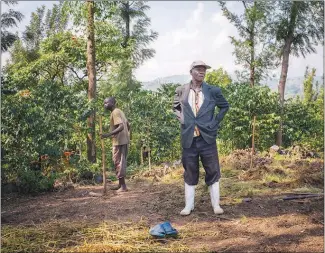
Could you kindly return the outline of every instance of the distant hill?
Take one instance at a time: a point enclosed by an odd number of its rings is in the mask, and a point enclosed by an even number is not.
[[[175,83],[183,84],[187,83],[191,80],[191,76],[189,75],[172,75],[174,76],[169,76],[155,79],[155,80],[147,82],[143,82],[142,85],[143,89],[151,90],[156,91],[162,84],[171,83]]]
[[[151,90],[156,91],[162,84],[171,83],[175,83],[183,84],[187,83],[191,80],[191,76],[189,75],[172,75],[174,76],[169,76],[155,79],[155,80],[147,82],[143,82],[142,85],[143,89]],[[304,77],[303,76],[299,77],[288,78],[286,84],[286,89],[285,93],[286,97],[290,97],[303,94],[303,83]],[[279,79],[275,78],[274,78],[263,82],[261,83],[265,83],[272,91],[277,91]],[[320,86],[324,83],[321,76],[316,76],[314,82],[315,84],[317,80],[318,81]],[[234,81],[235,77],[231,75],[231,76]]]
[[[303,76],[299,77],[287,78],[285,92],[286,97],[289,97],[299,95],[303,95],[303,85],[304,77]],[[278,89],[278,87],[279,79],[271,79],[267,81],[266,84],[272,91],[277,91]],[[319,89],[323,84],[323,80],[321,76],[316,76],[314,79],[314,84],[316,84],[317,80],[319,83]]]

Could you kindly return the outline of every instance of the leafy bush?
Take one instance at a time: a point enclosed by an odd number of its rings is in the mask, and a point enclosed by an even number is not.
[[[324,143],[324,127],[323,104],[323,100],[321,97],[317,100],[309,103],[304,103],[300,98],[292,99],[288,100],[285,105],[285,115],[283,129],[283,138],[284,146],[290,146],[295,144],[299,144],[303,146],[309,146],[310,150],[322,151]]]
[[[54,186],[54,182],[56,178],[56,174],[51,174],[47,177],[45,176],[39,171],[25,170],[27,171],[22,171],[20,172],[17,180],[17,184],[18,192],[21,193],[25,194],[32,193],[38,193],[52,190]]]
[[[278,95],[265,86],[254,86],[252,89],[248,84],[242,83],[234,83],[224,87],[224,95],[230,104],[230,108],[223,121],[220,126],[219,137],[223,143],[223,147],[226,152],[230,150],[251,148],[252,128],[252,122],[253,116],[256,116],[256,121],[255,144],[257,150],[265,150],[274,144],[276,130],[277,132],[280,117],[279,116]]]

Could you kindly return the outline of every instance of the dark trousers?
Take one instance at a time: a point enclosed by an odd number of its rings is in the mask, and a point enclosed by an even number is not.
[[[211,144],[206,143],[204,139],[200,136],[194,138],[192,144],[190,148],[183,148],[182,153],[182,161],[184,169],[184,181],[189,185],[197,185],[199,178],[199,158],[200,158],[205,171],[206,172],[205,179],[206,184],[209,186],[216,182],[220,180],[220,169],[218,155],[217,147],[215,142]]]

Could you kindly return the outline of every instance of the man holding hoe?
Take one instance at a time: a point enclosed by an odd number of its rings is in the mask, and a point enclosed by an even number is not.
[[[105,134],[104,133],[100,135],[101,139],[111,137],[112,139],[112,143],[113,161],[117,177],[119,179],[119,183],[117,187],[113,188],[113,190],[117,190],[119,192],[123,192],[128,191],[125,181],[126,172],[127,164],[127,157],[130,139],[130,127],[129,123],[126,118],[124,113],[116,107],[116,101],[114,97],[109,97],[104,100],[104,106],[105,110],[111,111],[110,122],[110,132]]]

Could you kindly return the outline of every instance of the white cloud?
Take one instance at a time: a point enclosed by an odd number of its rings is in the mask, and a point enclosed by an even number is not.
[[[182,42],[191,40],[195,39],[198,35],[198,30],[192,31],[194,32],[189,32],[185,30],[179,30],[171,33],[171,37],[173,38],[173,46],[180,45]]]
[[[213,42],[213,45],[217,48],[227,43],[230,43],[230,39],[229,36],[232,35],[237,35],[237,32],[234,26],[228,21],[226,17],[224,17],[221,10],[220,11],[212,15],[210,19],[212,23],[220,29]]]
[[[168,35],[172,37],[173,45],[173,46],[180,45],[182,42],[194,40],[198,35],[199,31],[198,29],[202,22],[202,15],[204,11],[204,7],[203,3],[198,2],[196,8],[192,13],[189,19],[187,19],[185,23],[185,27],[176,30],[172,32]]]
[[[227,32],[228,31],[222,30],[215,38],[213,42],[213,45],[217,48],[225,44],[231,40],[229,38]]]
[[[156,71],[159,67],[157,60],[154,58],[151,59],[144,63],[143,67],[149,71]]]
[[[204,11],[204,4],[200,2],[198,4],[197,2],[197,7],[193,12],[191,16],[186,22],[186,27],[189,27],[199,25],[202,21],[202,15]]]
[[[210,20],[211,20],[211,22],[219,24],[217,23],[226,23],[224,22],[228,20],[222,15],[222,11],[218,11],[220,12],[213,14]]]

